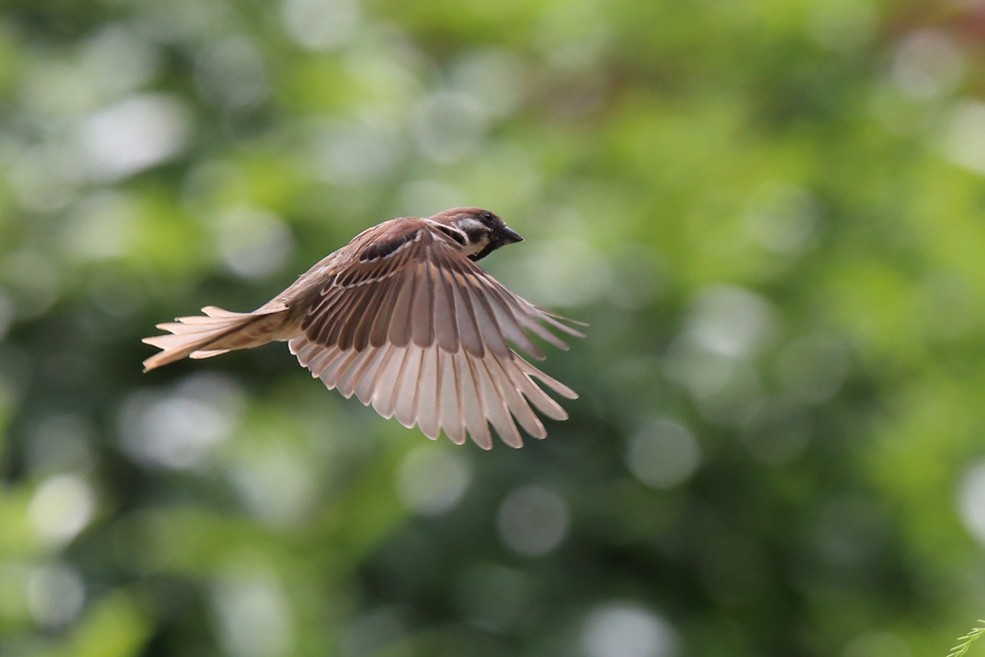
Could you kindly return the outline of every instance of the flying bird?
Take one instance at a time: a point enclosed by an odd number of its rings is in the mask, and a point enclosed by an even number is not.
[[[545,438],[546,428],[534,410],[553,420],[567,420],[567,413],[543,388],[569,399],[578,398],[574,391],[530,364],[513,347],[541,360],[545,356],[531,335],[564,350],[568,345],[548,328],[577,338],[584,335],[567,324],[575,323],[536,306],[513,293],[475,263],[502,246],[523,240],[494,213],[480,208],[453,208],[426,218],[406,217],[389,220],[363,231],[343,247],[321,260],[273,299],[250,313],[238,313],[211,306],[202,309],[204,316],[181,317],[156,327],[171,334],[146,337],[142,341],[162,350],[142,363],[146,372],[187,357],[200,359],[285,339],[301,365],[328,387],[349,398],[353,395],[385,418],[394,417],[407,428],[415,426],[433,440],[443,431],[454,443],[463,444],[467,435],[484,450],[493,446],[490,424],[505,443],[516,448],[523,445],[517,422],[530,437]]]

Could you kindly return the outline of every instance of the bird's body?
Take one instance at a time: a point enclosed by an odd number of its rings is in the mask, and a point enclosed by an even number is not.
[[[523,240],[493,213],[477,208],[455,208],[427,218],[395,218],[363,231],[347,245],[321,260],[279,295],[251,313],[234,313],[214,307],[203,308],[204,316],[184,317],[157,327],[172,333],[143,339],[163,350],[144,362],[145,372],[186,357],[203,358],[285,339],[303,367],[348,398],[353,395],[387,418],[395,416],[406,427],[416,426],[433,439],[443,430],[455,443],[463,443],[467,434],[484,449],[492,446],[490,423],[506,444],[518,447],[523,444],[516,423],[532,436],[542,438],[547,432],[530,405],[551,419],[566,419],[566,413],[533,379],[562,396],[576,399],[576,393],[528,363],[511,348],[511,344],[540,359],[544,356],[527,331],[562,349],[567,346],[544,325],[574,336],[582,335],[552,315],[509,291],[474,263],[498,247]]]

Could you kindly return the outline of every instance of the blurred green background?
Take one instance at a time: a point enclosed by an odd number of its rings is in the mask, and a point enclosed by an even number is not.
[[[4,0],[0,22],[0,655],[21,657],[228,656],[902,657],[940,655],[985,612],[985,8],[980,1],[763,0],[542,0],[456,1]],[[543,368],[581,392],[568,420],[520,450],[434,443],[326,390],[279,345],[140,374],[153,324],[214,304],[239,311],[257,307],[362,229],[392,216],[429,214],[456,205],[489,206],[528,239],[483,262],[494,275],[533,302],[590,323],[588,338],[549,356]]]

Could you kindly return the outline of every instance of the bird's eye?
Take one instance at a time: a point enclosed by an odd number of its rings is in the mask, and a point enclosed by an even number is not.
[[[491,223],[494,219],[494,215],[488,211],[483,211],[478,217],[485,223]]]

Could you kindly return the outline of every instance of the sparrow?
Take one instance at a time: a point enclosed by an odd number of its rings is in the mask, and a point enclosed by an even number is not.
[[[365,230],[340,249],[321,260],[277,296],[252,312],[238,313],[211,306],[202,309],[204,316],[181,317],[156,327],[170,333],[141,340],[162,350],[143,362],[144,373],[186,357],[197,359],[285,340],[290,350],[311,375],[349,399],[354,395],[385,418],[395,417],[405,427],[417,426],[428,438],[437,439],[442,431],[456,444],[464,444],[467,435],[484,450],[493,446],[490,424],[505,444],[519,448],[523,443],[517,423],[533,438],[546,438],[546,428],[534,410],[553,420],[567,420],[568,414],[543,388],[569,399],[577,399],[577,393],[524,360],[514,347],[535,358],[545,358],[531,334],[564,351],[569,346],[550,329],[575,337],[585,336],[568,324],[578,324],[534,305],[510,291],[475,263],[497,249],[524,239],[495,214],[482,208],[453,208],[426,218],[406,217],[392,219]]]

